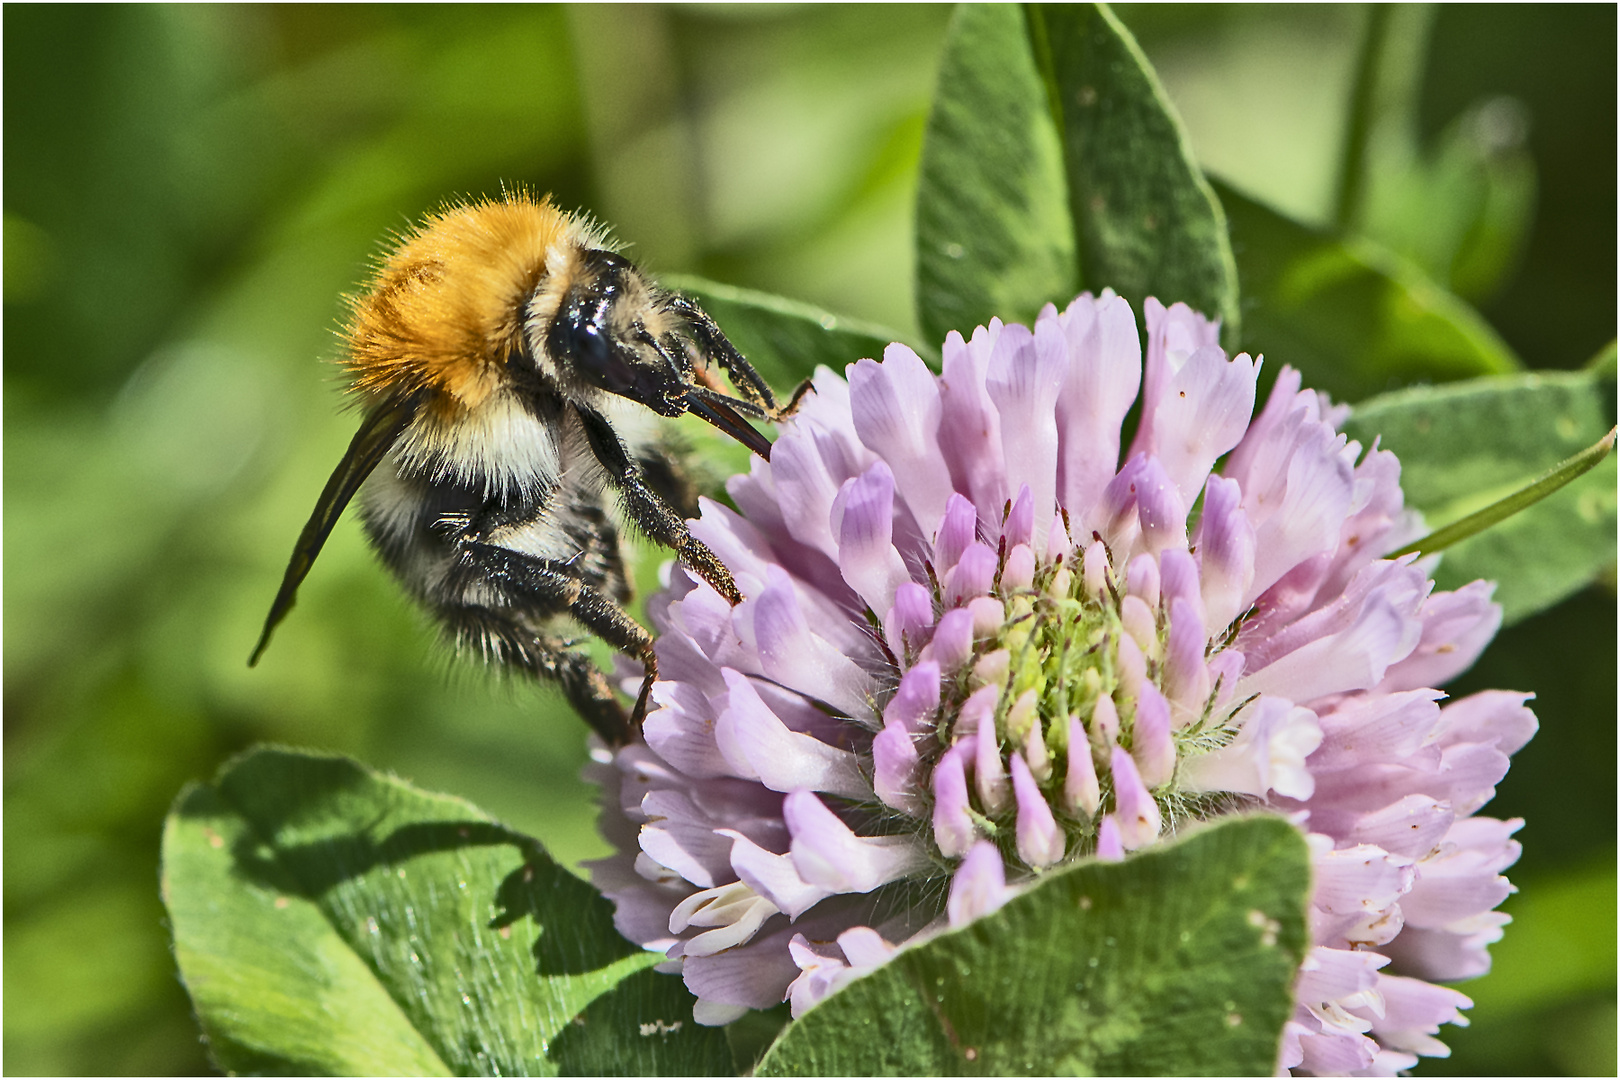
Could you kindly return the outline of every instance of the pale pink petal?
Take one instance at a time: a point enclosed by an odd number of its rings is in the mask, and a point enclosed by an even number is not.
[[[948,335],[943,348],[943,373],[939,384],[942,404],[942,430],[949,431],[951,437],[940,444],[951,474],[955,491],[965,493],[975,506],[999,509],[1009,496],[1003,462],[1001,424],[998,411],[986,391],[985,382],[992,349],[1002,330],[1000,320],[992,320],[989,326],[975,329],[971,343],[965,343],[955,330]]]
[[[1228,647],[1215,655],[1208,663],[1207,667],[1214,691],[1216,708],[1223,708],[1234,699],[1237,684],[1246,668],[1246,658],[1244,654],[1233,648]]]
[[[790,855],[771,852],[736,831],[722,829],[717,832],[733,841],[730,858],[733,870],[741,881],[795,920],[815,904],[834,893],[830,890],[805,882],[799,874]]]
[[[1151,405],[1144,399],[1143,421],[1132,451],[1155,455],[1188,506],[1196,499],[1214,462],[1237,444],[1246,430],[1254,405],[1258,366],[1244,353],[1228,361],[1218,346],[1201,346],[1165,381],[1161,395]]]
[[[893,606],[882,616],[885,639],[896,658],[904,660],[911,656],[929,640],[929,633],[935,622],[931,594],[927,588],[912,581],[906,581],[897,587]]]
[[[924,651],[924,655],[937,663],[943,673],[952,673],[964,665],[971,657],[974,643],[974,621],[972,612],[963,608],[956,608],[944,613],[941,617],[929,646]]]
[[[768,544],[751,525],[727,507],[705,498],[700,498],[700,518],[689,525],[692,535],[705,543],[731,571],[740,592],[746,597],[756,596],[764,589],[770,553]],[[696,586],[699,590],[713,592],[713,588],[707,582],[699,581]]]
[[[887,805],[915,817],[926,813],[927,805],[920,788],[925,776],[913,735],[903,722],[889,719],[873,741],[872,748],[874,771],[873,785],[878,798]]]
[[[1006,610],[1001,601],[991,596],[982,596],[974,598],[968,602],[965,609],[972,618],[975,638],[990,636],[1000,631],[1006,622]]]
[[[1108,588],[1109,564],[1105,544],[1100,540],[1093,540],[1084,551],[1082,568],[1084,588],[1087,596],[1101,600],[1106,597]]]
[[[700,888],[709,888],[731,880],[729,856],[732,841],[716,833],[713,821],[699,811],[689,797],[677,791],[654,791],[645,796],[641,809],[650,822],[640,832],[640,849],[662,866],[671,869]]]
[[[934,804],[932,820],[934,839],[942,854],[949,858],[964,855],[977,836],[977,827],[970,811],[969,796],[964,766],[964,753],[957,752],[966,745],[960,743],[958,748],[946,753],[935,767],[931,781],[934,795]]]
[[[672,608],[671,627],[661,634],[657,643],[660,674],[667,680],[689,685],[708,694],[723,692],[723,683],[716,669],[724,665],[744,670],[758,665],[758,654],[737,634],[733,606],[711,589],[694,589]]]
[[[1490,601],[1495,588],[1494,583],[1476,581],[1456,591],[1431,594],[1424,602],[1418,616],[1422,623],[1422,633],[1417,645],[1409,656],[1391,667],[1378,689],[1388,692],[1420,687],[1441,687],[1471,666],[1500,628],[1503,609]]]
[[[1158,628],[1155,613],[1139,596],[1125,595],[1120,604],[1121,622],[1128,636],[1144,655],[1155,655],[1158,651]],[[1135,680],[1126,686],[1131,693],[1135,693]]]
[[[1435,1037],[1442,1024],[1466,1025],[1467,1021],[1459,1011],[1473,1006],[1470,999],[1455,990],[1415,979],[1380,973],[1377,984],[1384,1001],[1383,1016],[1373,1019],[1372,1031],[1384,1045],[1398,1051],[1437,1057],[1449,1056],[1449,1049]]]
[[[1429,854],[1451,828],[1456,816],[1449,804],[1422,794],[1412,794],[1384,808],[1363,812],[1346,812],[1333,807],[1315,807],[1312,812],[1312,827],[1352,842],[1374,844],[1395,854],[1417,859]]]
[[[1026,484],[1032,490],[1035,533],[1044,538],[1055,507],[1058,440],[1055,407],[1067,372],[1067,348],[1054,311],[1047,309],[1037,321],[1034,333],[1015,324],[1004,327],[997,342],[985,385],[999,415],[1006,483],[1011,492]]]
[[[895,722],[904,726],[907,731],[917,734],[932,728],[933,715],[940,703],[941,669],[938,663],[930,661],[919,663],[906,671],[894,695],[884,710],[885,723]]]
[[[1329,554],[1337,548],[1354,489],[1353,468],[1341,452],[1346,441],[1318,418],[1319,410],[1314,396],[1303,392],[1280,404],[1278,396],[1289,380],[1281,375],[1268,407],[1228,460],[1224,475],[1239,482],[1243,493],[1242,506],[1256,533],[1256,576],[1244,599],[1248,603],[1309,557]]]
[[[971,543],[956,564],[945,575],[941,585],[945,604],[950,607],[959,606],[974,597],[987,594],[992,590],[999,561],[995,550],[982,542]]]
[[[1341,1032],[1330,1035],[1309,1036],[1301,1039],[1302,1065],[1309,1074],[1321,1076],[1358,1075],[1372,1065],[1379,1046],[1374,1040],[1349,1032]]]
[[[885,963],[896,952],[896,947],[883,939],[876,930],[865,926],[856,926],[838,935],[837,942],[852,968],[863,972]]]
[[[791,856],[804,881],[844,893],[865,893],[917,871],[928,865],[928,854],[921,842],[910,836],[857,837],[813,792],[800,790],[787,796],[782,813],[792,835]]]
[[[1063,504],[1075,524],[1091,525],[1091,509],[1118,468],[1121,424],[1137,394],[1142,374],[1142,350],[1130,304],[1116,295],[1093,301],[1078,298],[1065,313],[1069,360],[1056,414],[1061,446],[1059,488]]]
[[[1202,598],[1210,624],[1217,629],[1226,627],[1241,613],[1254,575],[1255,543],[1254,529],[1241,509],[1241,490],[1235,482],[1211,475],[1206,484],[1203,510],[1194,540],[1198,554]]]
[[[925,536],[934,535],[952,493],[949,470],[939,453],[939,429],[943,412],[936,378],[914,351],[903,345],[888,345],[881,365],[865,359],[848,368],[853,423],[862,442],[895,470],[899,493]]]
[[[1109,814],[1104,817],[1098,830],[1095,856],[1098,860],[1115,862],[1123,860],[1126,853],[1120,828],[1114,814]]]
[[[1118,744],[1120,732],[1120,723],[1117,708],[1112,698],[1106,695],[1099,698],[1095,705],[1089,729],[1089,741],[1094,752],[1109,755]]]
[[[1410,893],[1401,902],[1408,925],[1429,929],[1442,928],[1496,908],[1515,889],[1500,872],[1517,860],[1521,846],[1510,837],[1523,824],[1522,820],[1502,821],[1489,818],[1473,818],[1457,821],[1440,850],[1419,862],[1417,879]]]
[[[1309,949],[1301,966],[1295,989],[1296,1001],[1317,1007],[1330,1002],[1349,1009],[1362,1008],[1372,1004],[1381,1010],[1377,992],[1379,969],[1389,964],[1389,959],[1376,953],[1360,952],[1317,946]]]
[[[1067,772],[1065,780],[1065,796],[1070,813],[1088,818],[1095,816],[1100,804],[1100,787],[1087,737],[1077,715],[1071,714],[1068,720]]]
[[[1485,691],[1449,703],[1442,708],[1437,741],[1442,747],[1469,742],[1488,742],[1505,754],[1513,754],[1523,747],[1536,732],[1538,725],[1535,715],[1524,704],[1532,695],[1509,691]]]
[[[696,893],[686,898],[672,910],[669,921],[670,932],[680,934],[691,926],[712,928],[685,939],[682,955],[689,957],[711,955],[749,941],[768,918],[778,913],[778,907],[741,882],[734,883]]]
[[[1187,541],[1186,522],[1189,504],[1156,457],[1147,457],[1135,481],[1136,510],[1140,529],[1137,543],[1142,550],[1155,553],[1174,547],[1185,548]]]
[[[1201,619],[1205,619],[1201,594],[1200,574],[1197,561],[1186,549],[1174,546],[1159,553],[1159,565],[1161,581],[1161,605],[1168,610],[1175,600],[1180,599],[1193,606]]]
[[[1304,645],[1343,631],[1360,617],[1369,598],[1381,596],[1412,621],[1413,641],[1422,631],[1417,617],[1431,584],[1409,556],[1399,561],[1380,561],[1369,565],[1356,575],[1342,593],[1308,611],[1291,607],[1300,596],[1278,597],[1285,583],[1281,583],[1260,600],[1255,616],[1245,622],[1238,636],[1238,643],[1245,648],[1248,669],[1256,672]]]
[[[1198,719],[1213,684],[1204,660],[1207,638],[1202,615],[1195,603],[1178,596],[1170,604],[1170,628],[1167,640],[1163,681],[1166,694],[1179,708],[1178,727]]]
[[[779,438],[772,446],[771,476],[778,493],[778,503],[784,524],[795,540],[822,552],[836,561],[839,546],[829,524],[831,506],[845,477],[834,478],[810,436],[801,426]]]
[[[1238,695],[1273,694],[1307,702],[1326,695],[1370,688],[1380,681],[1389,665],[1409,654],[1420,634],[1420,626],[1402,599],[1380,592],[1368,598],[1351,625],[1332,635],[1316,639],[1257,671],[1252,665],[1237,687]]]
[[[896,589],[911,580],[904,561],[893,545],[893,516],[894,478],[885,462],[879,461],[859,477],[846,482],[839,531],[839,563],[844,579],[873,612],[883,613],[893,606]]]
[[[748,1013],[750,1007],[743,1005],[727,1005],[699,999],[693,1003],[693,1017],[695,1022],[703,1026],[723,1027],[736,1021]]]
[[[1001,574],[1000,589],[1009,593],[1027,590],[1033,585],[1036,569],[1036,556],[1031,547],[1026,544],[1018,544],[1009,551]]]
[[[1006,885],[1002,857],[992,842],[981,839],[973,842],[952,878],[947,905],[947,916],[951,927],[958,927],[999,909],[1009,897],[1010,893]]]
[[[1223,475],[1241,482],[1246,490],[1256,478],[1267,474],[1277,463],[1273,458],[1263,468],[1260,460],[1263,452],[1277,439],[1278,433],[1296,411],[1307,407],[1301,397],[1301,372],[1288,365],[1282,365],[1265,406],[1251,422],[1243,438],[1229,456],[1223,470]]]
[[[1122,560],[1134,550],[1141,528],[1136,511],[1137,503],[1137,485],[1147,466],[1147,457],[1140,455],[1131,458],[1105,487],[1093,509],[1091,527],[1102,537],[1099,544]],[[1092,585],[1089,575],[1087,585]]]
[[[1139,598],[1151,608],[1158,607],[1160,599],[1160,574],[1158,560],[1151,554],[1143,553],[1137,555],[1130,560],[1126,574],[1126,588],[1128,593]]]
[[[752,940],[740,946],[709,956],[687,958],[682,967],[682,974],[687,987],[698,996],[708,1019],[700,1018],[699,1023],[727,1023],[724,1012],[714,1006],[738,1006],[757,1009],[770,1008],[783,1000],[789,986],[800,972],[787,947],[791,937],[800,931],[815,935],[820,928],[807,928],[801,919],[797,929],[781,915],[770,920]]]
[[[654,698],[680,699],[679,704],[672,701],[650,713],[643,723],[643,735],[647,742],[665,761],[692,778],[708,778],[735,775],[733,767],[726,759],[715,740],[714,725],[718,718],[708,699],[690,684],[658,682],[654,687]]]
[[[1402,930],[1398,902],[1410,888],[1415,877],[1412,860],[1393,855],[1375,845],[1363,844],[1334,849],[1332,838],[1314,832],[1311,837],[1314,882],[1311,903],[1315,913],[1313,938],[1317,941],[1352,947],[1376,947],[1381,949]]]
[[[1239,731],[1231,743],[1214,751],[1189,758],[1183,763],[1181,777],[1188,790],[1241,792],[1263,798],[1273,791],[1288,798],[1309,799],[1316,783],[1306,761],[1322,740],[1322,732],[1315,714],[1280,697],[1262,697],[1247,705],[1234,719]]]
[[[949,500],[934,543],[934,566],[937,573],[943,573],[955,565],[969,545],[977,539],[977,511],[969,500],[958,494],[953,494]]]
[[[1320,748],[1312,758],[1312,767],[1319,773],[1382,762],[1410,762],[1432,742],[1441,721],[1441,711],[1437,701],[1442,695],[1434,690],[1417,690],[1397,695],[1374,695],[1349,699],[1331,710],[1324,710],[1319,717],[1323,737]],[[1438,765],[1438,752],[1430,751],[1425,760],[1432,765]]]
[[[1115,783],[1116,810],[1113,815],[1125,850],[1135,850],[1146,845],[1158,837],[1162,826],[1161,814],[1151,795],[1142,782],[1131,756],[1121,748],[1116,747],[1112,754],[1111,765]]]
[[[1488,973],[1492,967],[1488,946],[1502,939],[1503,927],[1512,920],[1504,913],[1492,911],[1452,923],[1444,929],[1409,928],[1383,948],[1392,958],[1397,969],[1406,974],[1426,979],[1447,981],[1474,978]]]
[[[1176,374],[1199,348],[1218,346],[1219,323],[1208,320],[1183,303],[1176,302],[1167,310],[1156,298],[1150,297],[1144,302],[1144,318],[1147,328],[1147,351],[1141,398],[1142,414],[1130,455],[1153,452],[1156,434],[1160,427],[1155,415],[1166,399],[1170,385]]]
[[[1426,533],[1420,514],[1404,508],[1404,496],[1400,487],[1400,465],[1392,453],[1378,450],[1376,444],[1355,466],[1350,511],[1341,528],[1340,544],[1323,580],[1322,591],[1330,595],[1341,590],[1350,578],[1371,560],[1379,558]],[[1359,451],[1358,444],[1350,442],[1346,451]]]
[[[1063,858],[1065,847],[1065,838],[1022,756],[1014,753],[1011,758],[1012,782],[1017,806],[1016,843],[1019,856],[1026,864],[1037,870],[1052,866]]]
[[[1046,549],[1046,557],[1049,561],[1058,562],[1069,558],[1076,549],[1062,515],[1055,515],[1048,530]]]
[[[838,989],[854,976],[843,956],[829,955],[843,952],[837,946],[824,943],[814,945],[800,933],[789,943],[789,954],[802,972],[788,988],[787,998],[791,1006],[791,1015],[796,1019],[814,1005]]]
[[[769,790],[785,792],[806,788],[852,798],[868,797],[872,791],[861,771],[857,755],[788,729],[777,715],[764,705],[747,677],[727,668],[723,673],[730,691],[729,703],[716,725],[716,742],[739,776],[760,781]]]
[[[792,583],[785,573],[773,566],[768,573],[769,587],[762,592],[753,607],[752,630],[764,674],[778,682],[831,705],[852,716],[865,714],[871,687],[869,678],[846,654],[820,635],[813,633],[801,609]]]
[[[975,751],[974,755],[975,789],[981,805],[987,813],[994,815],[1006,807],[1011,795],[997,735],[994,714],[1000,688],[996,683],[981,688],[969,697],[962,707],[962,722],[975,724]]]
[[[1020,485],[1016,494],[1007,510],[1007,516],[1001,531],[1001,539],[1006,547],[1030,543],[1034,535],[1035,500],[1029,485],[1025,483]]]
[[[1175,771],[1177,755],[1171,732],[1170,704],[1151,682],[1144,681],[1140,686],[1133,729],[1132,757],[1137,766],[1142,784],[1151,789],[1160,787],[1169,782]]]

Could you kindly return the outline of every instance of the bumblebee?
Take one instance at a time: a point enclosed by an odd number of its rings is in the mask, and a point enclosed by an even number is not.
[[[610,503],[734,604],[742,600],[730,572],[685,525],[696,501],[646,421],[692,413],[768,460],[771,444],[748,420],[778,421],[790,413],[805,387],[785,407],[709,316],[689,298],[660,289],[612,246],[601,229],[544,201],[519,194],[447,207],[401,238],[383,260],[365,292],[350,299],[343,361],[364,420],[301,532],[250,662],[256,665],[344,508],[358,492],[364,531],[380,558],[460,650],[558,684],[574,708],[611,745],[634,738],[657,671],[650,635],[623,610],[631,592]],[[604,675],[568,636],[569,620],[644,663],[646,676],[633,711],[627,713]]]

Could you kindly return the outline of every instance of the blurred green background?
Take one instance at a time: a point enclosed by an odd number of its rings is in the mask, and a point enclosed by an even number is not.
[[[363,277],[381,239],[446,198],[523,183],[612,223],[644,265],[781,293],[913,333],[911,200],[945,7],[5,7],[4,312],[5,529],[4,1064],[9,1073],[199,1073],[209,1068],[169,955],[156,876],[161,820],[173,795],[238,750],[263,739],[350,753],[428,787],[461,794],[541,839],[566,863],[598,855],[592,790],[578,779],[585,731],[551,693],[452,665],[345,520],[258,670],[244,665],[294,537],[352,432],[331,367],[342,292]],[[1121,7],[1161,74],[1207,168],[1308,223],[1343,223],[1400,251],[1479,308],[1530,367],[1577,367],[1615,334],[1615,9],[1611,6],[1396,9],[1364,197],[1346,220],[1339,167],[1366,8]],[[1615,598],[1612,566],[1602,582],[1506,632],[1463,683],[1535,690],[1543,730],[1518,759],[1491,810],[1527,818],[1510,926],[1492,975],[1463,988],[1478,1000],[1472,1028],[1444,1034],[1456,1052],[1421,1073],[1613,1073],[1615,1066]]]

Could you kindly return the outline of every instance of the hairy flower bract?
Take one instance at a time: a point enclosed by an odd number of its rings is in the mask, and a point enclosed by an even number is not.
[[[1318,1073],[1393,1073],[1445,1048],[1434,1036],[1469,1000],[1436,982],[1481,974],[1501,929],[1518,824],[1476,815],[1536,725],[1521,693],[1489,692],[1442,705],[1438,687],[1473,663],[1501,622],[1486,582],[1436,594],[1423,561],[1382,557],[1422,534],[1422,521],[1404,507],[1396,457],[1336,433],[1344,415],[1284,367],[1256,416],[1257,361],[1219,349],[1216,325],[1186,307],[1146,301],[1146,361],[1131,306],[1107,291],[1040,314],[1033,328],[997,322],[945,341],[941,376],[903,345],[815,380],[815,391],[763,460],[728,484],[737,511],[709,502],[692,530],[728,564],[746,600],[735,608],[680,568],[650,605],[660,672],[642,742],[598,755],[592,770],[608,797],[602,828],[619,852],[592,867],[626,937],[667,954],[698,998],[698,1020],[717,1024],[788,999],[796,1015],[905,945],[993,910],[1022,884],[1078,858],[1120,859],[1213,815],[1265,809],[1287,815],[1307,833],[1314,860],[1311,935],[1278,1065]],[[1122,425],[1139,402],[1134,438],[1122,447]]]

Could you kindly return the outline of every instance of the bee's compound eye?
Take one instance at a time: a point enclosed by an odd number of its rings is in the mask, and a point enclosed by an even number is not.
[[[586,323],[578,327],[573,339],[577,361],[597,369],[605,369],[608,365],[610,350],[609,342],[601,327],[592,323]]]
[[[550,353],[559,363],[572,368],[585,381],[611,392],[623,394],[636,386],[635,374],[611,341],[599,307],[585,302],[574,301],[565,304],[553,322],[547,341]]]

